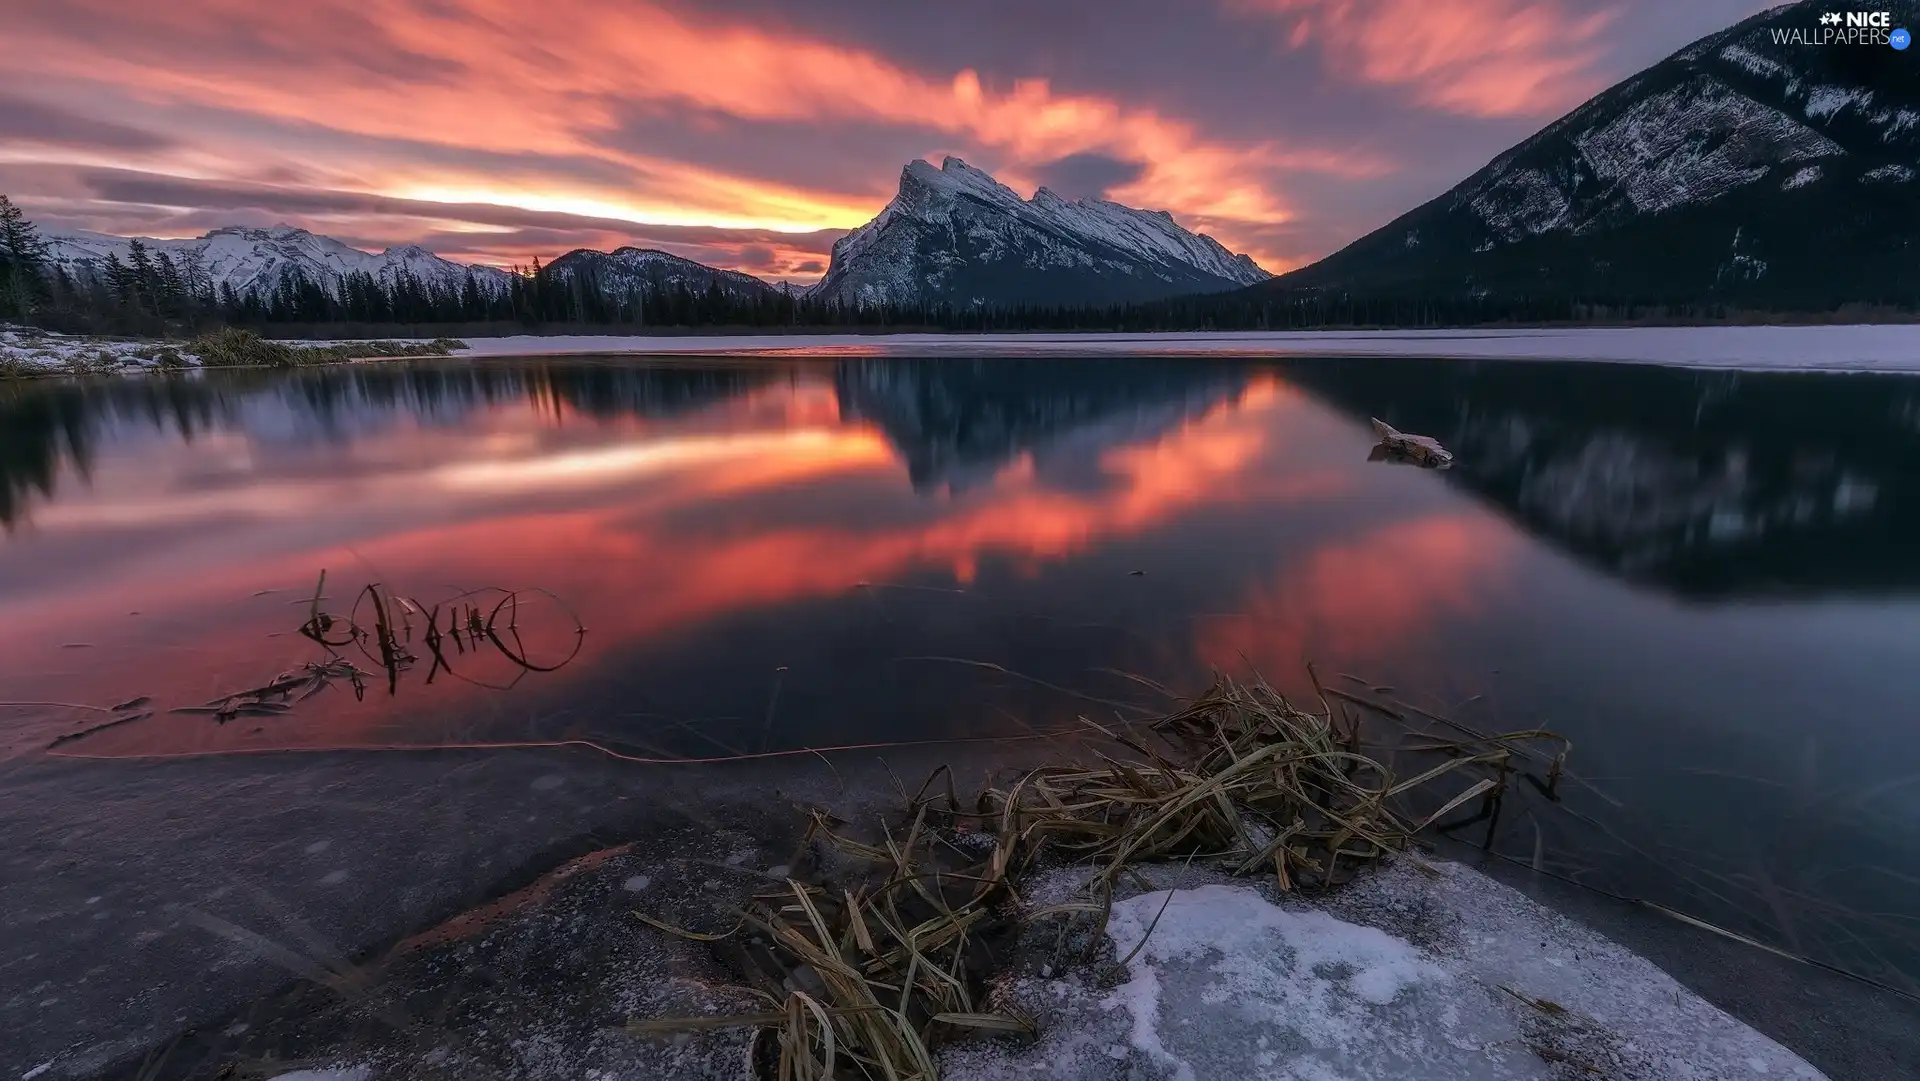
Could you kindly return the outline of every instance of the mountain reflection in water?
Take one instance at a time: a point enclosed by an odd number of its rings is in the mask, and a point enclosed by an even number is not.
[[[218,697],[315,657],[294,631],[322,567],[337,600],[373,580],[427,602],[477,587],[547,588],[576,608],[589,630],[578,661],[498,693],[456,679],[356,701],[329,692],[286,717],[223,725],[167,713],[71,745],[104,756],[584,738],[646,754],[698,755],[947,736],[993,736],[1164,707],[1139,677],[1191,691],[1220,669],[1301,690],[1306,657],[1487,729],[1548,726],[1573,738],[1573,766],[1606,795],[1576,808],[1601,824],[1516,816],[1501,842],[1562,872],[1669,898],[1753,933],[1877,973],[1913,973],[1915,902],[1898,869],[1920,866],[1920,728],[1911,724],[1920,664],[1920,572],[1908,554],[1920,514],[1920,382],[1897,377],[1702,373],[1611,365],[1405,360],[899,360],[868,357],[415,363],[0,388],[0,644],[7,700],[105,703],[151,694],[162,709]],[[1368,462],[1371,417],[1437,439],[1457,456],[1444,474]],[[78,724],[70,714],[27,712],[0,721],[0,756],[29,757]]]

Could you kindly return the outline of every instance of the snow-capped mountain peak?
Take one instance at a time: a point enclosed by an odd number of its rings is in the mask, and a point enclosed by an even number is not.
[[[1012,189],[1002,184],[990,174],[972,166],[959,157],[950,155],[943,158],[938,170],[923,159],[916,159],[903,168],[902,181],[903,190],[911,182],[939,190],[963,194],[1001,205],[1012,205],[1024,202]]]
[[[812,294],[851,303],[1050,304],[1102,304],[1229,289],[1263,280],[1270,276],[1245,255],[1234,255],[1210,237],[1182,229],[1166,211],[1139,210],[1101,199],[1069,200],[1043,186],[1029,199],[958,157],[946,156],[938,168],[923,159],[909,162],[902,170],[896,195],[873,220],[835,243],[828,272]]]
[[[128,238],[74,230],[42,229],[51,261],[79,279],[104,274],[112,257],[129,264],[136,239],[156,258],[164,253],[186,276],[217,291],[229,287],[240,297],[272,290],[288,277],[318,285],[336,294],[348,274],[362,273],[387,283],[404,274],[432,289],[458,291],[471,276],[485,292],[505,290],[509,275],[493,267],[462,265],[445,259],[416,244],[397,245],[375,255],[333,238],[283,223],[269,227],[225,226],[190,239]]]

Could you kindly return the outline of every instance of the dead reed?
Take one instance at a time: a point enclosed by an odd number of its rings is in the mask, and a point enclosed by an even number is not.
[[[416,647],[432,659],[424,682],[430,686],[441,674],[493,689],[508,689],[530,673],[550,673],[572,662],[580,653],[586,632],[577,615],[549,591],[493,588],[466,591],[430,606],[392,592],[377,582],[362,588],[345,614],[326,608],[326,573],[323,569],[307,606],[308,614],[298,632],[324,649],[325,657],[283,672],[257,686],[235,691],[203,703],[170,708],[170,714],[207,715],[221,725],[241,717],[280,717],[337,683],[350,687],[356,699],[364,701],[370,682],[384,675],[389,695],[397,694],[401,678],[421,660]],[[566,649],[553,659],[535,660],[522,623],[524,598],[543,596],[559,614]],[[144,695],[129,706],[115,707],[109,720],[55,738],[48,746],[52,749],[153,716]],[[505,683],[490,682],[454,666],[457,660],[486,655],[502,660],[514,675]],[[363,667],[348,654],[356,652],[373,667]]]
[[[964,805],[945,769],[936,771],[908,802],[905,824],[868,843],[853,838],[825,813],[813,810],[805,842],[785,886],[733,911],[734,929],[704,936],[640,915],[649,926],[731,950],[765,1010],[737,1017],[634,1021],[630,1030],[651,1034],[752,1025],[772,1036],[767,1065],[779,1081],[867,1078],[871,1081],[933,1081],[937,1074],[933,1050],[966,1030],[1032,1031],[1030,1020],[986,1005],[986,978],[1017,923],[1065,916],[1091,920],[1091,944],[1102,940],[1118,879],[1139,863],[1172,859],[1207,860],[1237,874],[1271,873],[1281,891],[1332,888],[1464,806],[1479,801],[1481,815],[1496,813],[1499,795],[1524,768],[1515,745],[1540,739],[1560,745],[1545,789],[1556,783],[1566,741],[1543,732],[1444,741],[1424,748],[1440,761],[1405,780],[1365,752],[1359,720],[1349,710],[1304,711],[1266,684],[1222,680],[1179,712],[1124,732],[1086,722],[1096,741],[1087,761],[1044,766],[984,790]],[[1094,868],[1087,897],[1020,914],[1018,884],[1036,868],[1065,863]],[[1425,791],[1427,810],[1412,812],[1410,796]],[[798,870],[809,853],[816,862],[811,876]]]
[[[309,606],[309,617],[299,632],[326,650],[331,659],[342,660],[345,649],[354,648],[386,674],[390,694],[396,692],[400,675],[420,660],[413,648],[416,642],[432,656],[425,682],[430,685],[440,673],[497,689],[507,689],[527,674],[553,672],[574,661],[583,646],[586,628],[577,615],[555,595],[543,589],[515,590],[493,587],[464,591],[432,606],[391,592],[377,582],[363,587],[345,616],[324,609],[326,572],[322,570]],[[545,662],[534,660],[521,625],[523,597],[544,596],[561,614],[569,647],[563,655]],[[507,661],[516,674],[508,684],[491,684],[456,671],[448,648],[457,656],[491,651]]]

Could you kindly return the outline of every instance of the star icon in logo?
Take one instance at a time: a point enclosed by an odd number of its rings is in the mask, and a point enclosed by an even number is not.
[[[1821,15],[1819,20],[1822,25],[1838,25],[1842,20],[1842,16],[1836,12],[1826,12]]]

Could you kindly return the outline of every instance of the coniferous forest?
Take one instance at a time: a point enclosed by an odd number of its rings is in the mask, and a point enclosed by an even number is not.
[[[216,288],[207,274],[133,240],[128,260],[110,256],[101,274],[78,277],[51,261],[35,227],[5,195],[0,195],[0,322],[23,323],[61,332],[183,338],[226,326],[282,338],[336,338],[586,332],[609,333],[844,330],[1039,331],[1232,331],[1367,327],[1435,327],[1515,324],[1739,321],[1766,314],[1681,297],[1611,297],[1598,301],[1559,295],[1364,295],[1313,289],[1282,291],[1260,286],[1235,291],[1098,307],[853,305],[809,298],[796,291],[729,292],[716,282],[698,293],[682,283],[604,283],[588,269],[561,275],[537,261],[511,270],[506,288],[486,287],[472,274],[457,288],[399,273],[387,279],[349,273],[336,290],[291,274],[269,288],[238,294],[229,286]],[[1795,312],[1812,320],[1849,313]],[[1899,317],[1892,312],[1855,313]]]

